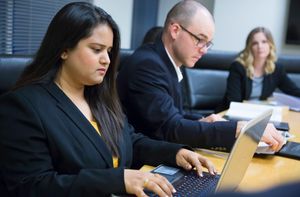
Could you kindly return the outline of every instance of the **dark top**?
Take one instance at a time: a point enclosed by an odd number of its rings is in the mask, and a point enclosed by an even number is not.
[[[221,111],[228,108],[231,101],[240,102],[244,100],[248,100],[250,97],[252,89],[252,81],[246,74],[246,70],[242,64],[236,61],[232,63],[227,81],[227,87],[222,107],[221,107],[216,111]],[[300,97],[300,88],[296,86],[296,85],[288,76],[283,66],[276,64],[274,72],[272,74],[264,75],[262,92],[259,99],[264,100],[271,96],[277,87],[283,92],[287,94],[295,96]]]
[[[176,155],[182,145],[153,140],[134,132],[133,127],[126,123],[122,136],[122,140],[119,144],[120,155],[118,168],[113,168],[112,155],[105,143],[91,124],[73,103],[55,84],[51,83],[47,85],[34,85],[25,87],[0,97],[0,176],[0,188],[1,196],[6,195],[2,192],[9,190],[11,196],[25,197],[29,196],[74,197],[91,197],[108,196],[113,193],[118,194],[125,192],[124,175],[124,168],[130,167],[138,162],[156,166],[161,163],[176,164]]]
[[[145,45],[136,50],[133,55],[129,57],[123,65],[118,75],[117,81],[118,85],[118,90],[120,98],[129,121],[137,130],[153,138],[160,139],[187,144],[194,147],[202,147],[220,150],[229,151],[235,140],[236,122],[218,122],[212,123],[200,122],[196,120],[191,120],[186,117],[183,108],[181,90],[181,85],[178,80],[174,67],[166,52],[161,39],[157,39],[154,44]]]

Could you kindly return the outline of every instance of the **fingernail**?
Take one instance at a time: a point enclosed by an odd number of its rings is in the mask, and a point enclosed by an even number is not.
[[[200,173],[200,177],[203,177],[203,173]]]
[[[174,193],[178,192],[174,189],[171,191]]]

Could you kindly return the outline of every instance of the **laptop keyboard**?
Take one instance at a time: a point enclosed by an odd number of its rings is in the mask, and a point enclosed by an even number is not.
[[[210,173],[203,172],[203,177],[199,177],[195,172],[190,172],[185,175],[179,180],[178,180],[174,186],[177,192],[172,196],[177,197],[203,197],[207,196],[211,194],[215,191],[220,175],[215,175],[215,176],[208,174]],[[156,197],[158,195],[152,195]]]

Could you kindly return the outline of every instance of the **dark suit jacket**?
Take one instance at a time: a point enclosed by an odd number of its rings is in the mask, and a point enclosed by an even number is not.
[[[224,122],[208,123],[191,120],[185,117],[182,105],[182,101],[181,88],[174,68],[168,56],[161,40],[162,39],[158,39],[155,44],[145,45],[135,51],[133,55],[129,57],[122,67],[118,75],[117,81],[118,85],[118,90],[120,98],[129,121],[137,130],[153,138],[160,139],[187,144],[194,147],[203,147],[221,150],[229,151],[234,143],[235,139],[236,122]]]
[[[78,196],[91,197],[108,196],[113,193],[125,193],[124,176],[124,168],[130,167],[138,161],[145,164],[156,165],[163,163],[168,163],[175,166],[175,155],[182,146],[161,141],[155,141],[140,134],[136,134],[131,126],[126,123],[123,133],[123,141],[119,144],[120,155],[118,168],[113,168],[112,155],[104,142],[90,123],[78,109],[53,82],[47,85],[34,85],[22,88],[1,97],[0,102],[0,173],[1,177],[0,182],[4,183],[4,188],[10,192],[11,196],[20,196],[24,197],[31,196],[80,197]]]
[[[230,68],[230,72],[227,81],[227,87],[224,99],[223,105],[218,111],[224,110],[224,109],[228,108],[231,101],[241,102],[249,99],[252,91],[252,80],[246,75],[246,71],[243,65],[236,61],[232,64]],[[262,94],[261,92],[260,100],[264,100],[271,96],[277,87],[283,92],[287,94],[295,96],[300,97],[300,88],[296,86],[293,82],[287,75],[283,66],[276,64],[275,71],[271,74],[264,76],[263,83]]]

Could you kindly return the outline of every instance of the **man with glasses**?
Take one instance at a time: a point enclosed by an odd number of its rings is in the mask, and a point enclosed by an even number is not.
[[[200,48],[201,49],[205,47],[207,50],[211,48],[213,45],[214,44],[210,41],[207,42],[206,39],[200,38],[199,37],[188,30],[181,25],[179,25],[182,29],[192,36],[195,40],[195,46]]]
[[[139,131],[153,138],[187,144],[193,147],[199,147],[225,151],[229,152],[244,122],[240,122],[218,121],[223,119],[216,115],[212,115],[206,118],[192,117],[185,115],[182,104],[181,85],[182,76],[180,68],[183,65],[187,67],[193,67],[198,60],[205,54],[212,45],[212,41],[215,29],[213,19],[209,11],[198,2],[191,0],[186,0],[178,3],[170,10],[167,16],[162,34],[154,44],[145,45],[136,50],[133,55],[124,62],[117,79],[119,95],[125,112],[131,124]],[[272,145],[273,150],[281,148],[283,141],[274,126],[270,125],[265,133],[264,141]]]

